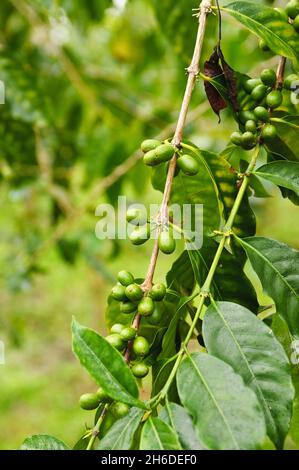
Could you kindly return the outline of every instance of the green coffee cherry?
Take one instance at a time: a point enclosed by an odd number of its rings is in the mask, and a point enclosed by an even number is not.
[[[145,214],[139,209],[133,207],[128,209],[126,213],[126,219],[128,223],[132,223],[134,225],[139,225],[137,226],[144,225],[147,223],[147,222]]]
[[[104,403],[110,402],[111,400],[109,396],[107,394],[103,389],[102,387],[99,387],[96,393],[97,399],[98,397],[99,402]]]
[[[148,322],[153,325],[159,325],[163,316],[165,312],[165,307],[163,302],[159,302],[155,303],[155,308],[152,314],[148,319]]]
[[[155,149],[156,154],[158,159],[160,163],[169,161],[171,159],[175,152],[174,148],[171,144],[167,143],[161,145]]]
[[[270,49],[266,42],[262,39],[260,39],[259,44],[260,49],[264,52],[266,52],[270,51]]]
[[[120,402],[116,402],[111,405],[110,409],[115,418],[119,419],[127,415],[130,409],[130,408],[127,404]]]
[[[166,287],[164,284],[160,283],[153,285],[150,291],[149,290],[149,295],[153,300],[158,301],[162,301],[164,298],[166,294]]]
[[[80,407],[85,410],[92,410],[96,409],[99,405],[100,401],[96,393],[86,393],[80,396],[79,403]]]
[[[141,300],[144,294],[142,289],[139,285],[134,283],[135,284],[131,284],[125,288],[125,293],[127,298],[132,301],[136,301]]]
[[[171,234],[167,231],[162,231],[159,235],[158,240],[158,244],[159,248],[162,252],[166,254],[170,254],[174,252],[176,247],[176,244],[174,239]]]
[[[133,276],[130,272],[123,270],[119,272],[117,276],[118,281],[124,286],[127,286],[133,283],[134,283],[134,278]]]
[[[124,344],[120,334],[114,333],[110,335],[109,335],[105,338],[107,342],[109,342],[112,346],[118,350],[122,350],[124,348]]]
[[[265,96],[267,92],[267,87],[264,85],[262,84],[257,86],[252,90],[251,95],[251,97],[256,101],[261,101]]]
[[[257,128],[256,123],[256,122],[252,120],[248,120],[245,124],[245,127],[246,131],[253,133],[256,133]]]
[[[129,314],[135,312],[137,308],[136,304],[130,301],[125,301],[127,302],[122,302],[120,305],[120,311],[125,314]]]
[[[143,160],[144,164],[148,166],[155,166],[161,163],[157,156],[157,155],[155,150],[152,150],[144,154]]]
[[[263,122],[265,122],[269,121],[269,117],[270,118],[268,110],[265,107],[259,106],[254,109],[254,113],[257,119]]]
[[[132,327],[125,327],[121,332],[120,334],[121,338],[125,341],[129,341],[133,340],[136,336],[136,329]]]
[[[253,148],[256,144],[256,139],[255,135],[251,132],[246,131],[242,136],[242,145],[245,149],[249,149]]]
[[[252,78],[254,79],[249,79],[245,82],[243,86],[246,92],[251,93],[255,87],[261,84],[261,80],[257,78]]]
[[[129,238],[133,245],[141,245],[145,243],[150,237],[150,226],[151,225],[147,224],[145,226],[137,227],[130,233]]]
[[[118,284],[114,286],[111,291],[111,295],[113,299],[118,301],[122,301],[126,300],[125,287],[122,285]]]
[[[242,139],[242,134],[239,132],[236,131],[232,133],[230,139],[233,144],[237,145],[241,145]]]
[[[110,332],[113,333],[115,333],[120,334],[121,332],[125,327],[125,325],[117,323],[115,325],[114,323],[110,329]]]
[[[191,156],[186,154],[181,156],[180,156],[177,161],[177,165],[179,169],[183,171],[183,173],[189,176],[193,176],[197,174],[199,170],[199,165],[197,161]]]
[[[150,350],[149,344],[146,338],[142,337],[143,336],[139,336],[137,337],[136,337],[133,343],[133,352],[138,356],[146,356],[149,352],[149,348]]]
[[[286,6],[286,12],[287,14],[291,19],[295,19],[296,17],[299,13],[299,4],[298,0],[291,0]]]
[[[276,84],[276,74],[274,70],[270,69],[264,69],[261,73],[261,79],[264,84],[271,87]]]
[[[276,7],[275,9],[274,7],[274,11],[276,11],[280,16],[282,20],[287,21],[288,21],[288,17],[289,18],[286,12],[283,8]]]
[[[242,124],[244,124],[249,120],[256,120],[256,116],[254,115],[253,111],[248,110],[246,111],[241,111],[239,114],[239,119]]]
[[[299,16],[298,14],[294,20],[293,25],[293,26],[297,33],[298,32],[299,34]]]
[[[141,150],[145,153],[155,149],[162,144],[161,143],[159,140],[153,139],[146,139],[148,140],[144,140],[141,144]]]
[[[154,310],[154,302],[151,297],[145,297],[139,302],[138,307],[138,313],[143,316],[148,316],[152,314]]]
[[[290,74],[292,75],[287,76],[284,81],[284,88],[288,90],[290,90],[294,89],[294,84],[295,82],[299,82],[299,75],[294,74]]]
[[[261,135],[265,142],[268,142],[266,143],[273,141],[277,135],[276,127],[270,124],[267,124],[263,127]]]
[[[267,96],[266,101],[268,106],[273,109],[277,108],[281,105],[282,101],[282,95],[280,91],[278,90],[272,90]]]
[[[134,364],[131,369],[134,376],[138,378],[144,378],[149,372],[149,367],[145,364],[141,362]]]

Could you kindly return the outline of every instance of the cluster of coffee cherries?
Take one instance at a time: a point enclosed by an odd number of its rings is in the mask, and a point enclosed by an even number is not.
[[[176,177],[180,170],[187,176],[193,176],[197,174],[199,170],[199,166],[197,160],[190,155],[185,154],[177,149],[167,141],[163,142],[155,139],[148,139],[143,141],[141,145],[141,149],[144,153],[143,161],[147,165],[152,167],[169,161],[176,152],[177,158],[177,170],[175,175]]]
[[[239,112],[238,118],[242,132],[234,132],[231,136],[231,142],[240,147],[246,150],[252,149],[256,145],[260,134],[262,141],[268,143],[275,139],[277,132],[275,126],[270,123],[270,112],[280,106],[283,99],[281,91],[274,88],[276,81],[276,74],[274,70],[270,69],[266,69],[261,72],[260,78],[252,78],[244,82],[243,87],[246,93],[250,95],[250,99],[252,103],[250,109]]]
[[[127,404],[120,402],[116,401],[112,402],[112,400],[100,386],[96,392],[92,393],[86,393],[82,395],[79,400],[79,404],[82,409],[87,410],[94,410],[98,408],[102,404],[111,404],[109,410],[114,418],[118,419],[123,417],[129,412],[130,408]]]
[[[281,8],[274,8],[274,12],[275,10],[278,14],[279,12],[280,18],[284,21],[288,22],[293,26],[295,31],[299,34],[299,1],[297,0],[292,0],[287,3],[285,9]],[[266,42],[262,39],[259,42],[259,46],[262,50],[266,52],[270,50],[270,49]]]
[[[127,209],[126,218],[127,222],[135,226],[135,227],[131,232],[129,236],[131,242],[135,245],[140,245],[146,242],[150,238],[151,232],[151,223],[147,219],[140,209],[132,207]],[[172,229],[168,225],[164,225],[158,236],[158,244],[160,251],[166,254],[170,254],[174,252],[176,247],[176,243],[174,238]]]

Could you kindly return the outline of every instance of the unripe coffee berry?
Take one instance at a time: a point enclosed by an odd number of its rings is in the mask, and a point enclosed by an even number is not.
[[[134,283],[134,279],[133,275],[129,272],[125,270],[123,270],[119,272],[117,278],[120,283],[124,286],[127,286],[133,283]]]
[[[92,410],[96,409],[99,405],[100,401],[96,393],[86,393],[80,396],[79,403],[80,407],[85,410]]]
[[[134,283],[135,284],[131,284],[125,288],[125,294],[128,299],[132,301],[136,301],[141,300],[144,294],[142,289],[139,285]]]
[[[134,376],[138,378],[143,378],[148,374],[149,370],[148,366],[145,364],[141,362],[134,364],[131,369]]]
[[[136,337],[133,343],[133,352],[138,356],[146,356],[149,352],[149,344],[146,338],[142,337],[143,336],[139,336],[137,337]]]
[[[125,327],[125,325],[119,323],[113,324],[109,331],[112,333],[115,333],[120,334],[121,332]]]
[[[278,90],[272,90],[267,96],[266,100],[267,104],[270,108],[274,109],[280,106],[282,102],[282,95],[280,91]]]
[[[120,305],[120,311],[125,314],[129,314],[135,312],[137,308],[136,304],[130,301],[126,301],[128,302],[122,302]]]
[[[124,343],[120,335],[121,334],[114,333],[110,335],[109,334],[106,338],[106,341],[110,343],[112,346],[118,350],[122,350],[124,347]]]
[[[152,314],[154,310],[154,302],[151,297],[145,297],[139,302],[138,307],[138,313],[143,316],[148,316]]]
[[[263,128],[261,134],[265,142],[270,142],[274,140],[277,135],[276,127],[270,124],[266,124]]]
[[[114,286],[111,291],[111,295],[113,299],[118,301],[122,301],[126,300],[125,287],[122,285],[118,284]]]
[[[136,329],[132,327],[126,327],[121,331],[120,335],[122,339],[122,340],[126,341],[130,341],[134,339],[136,336]]]
[[[265,107],[259,106],[254,109],[254,113],[257,119],[261,121],[265,122],[269,121],[269,117],[270,118],[268,110]]]
[[[149,291],[149,295],[153,300],[158,301],[162,301],[164,298],[166,294],[166,287],[164,284],[160,283],[152,286],[151,290]]]
[[[115,418],[117,418],[119,419],[127,415],[130,409],[130,408],[127,404],[120,402],[116,402],[111,405],[110,409]]]

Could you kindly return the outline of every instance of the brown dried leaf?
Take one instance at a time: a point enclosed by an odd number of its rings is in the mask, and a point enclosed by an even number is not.
[[[220,123],[220,111],[228,106],[218,91],[210,82],[206,81],[205,80],[204,85],[206,94],[213,111],[218,115]],[[205,62],[204,67],[204,75],[211,78],[217,77],[223,75],[223,71],[219,63],[219,56],[216,48],[209,59]]]
[[[229,66],[225,60],[222,52],[219,46],[218,51],[218,52],[221,62],[224,75],[227,85],[228,93],[230,102],[231,102],[232,107],[235,112],[238,112],[240,108],[239,105],[237,95],[238,92],[237,87],[237,82],[235,73],[233,69]]]

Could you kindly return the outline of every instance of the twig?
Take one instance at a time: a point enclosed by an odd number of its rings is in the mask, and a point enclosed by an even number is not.
[[[175,147],[180,148],[183,136],[183,132],[194,86],[199,72],[199,65],[206,26],[207,15],[211,10],[211,0],[203,0],[200,5],[199,9],[198,24],[198,30],[193,55],[190,65],[187,69],[188,77],[184,95],[172,143]],[[158,221],[163,222],[157,224],[157,231],[149,265],[145,280],[142,286],[145,291],[149,290],[152,285],[155,270],[159,253],[158,237],[164,223],[168,218],[168,207],[176,166],[177,156],[174,154],[170,162],[166,179],[161,207],[158,217]],[[125,353],[125,360],[129,361],[132,343],[129,343]],[[133,326],[139,326],[141,318],[138,313],[133,322]]]
[[[276,89],[281,89],[283,85],[285,68],[286,64],[286,57],[283,57],[283,55],[280,59],[277,71],[277,78],[276,85]]]

